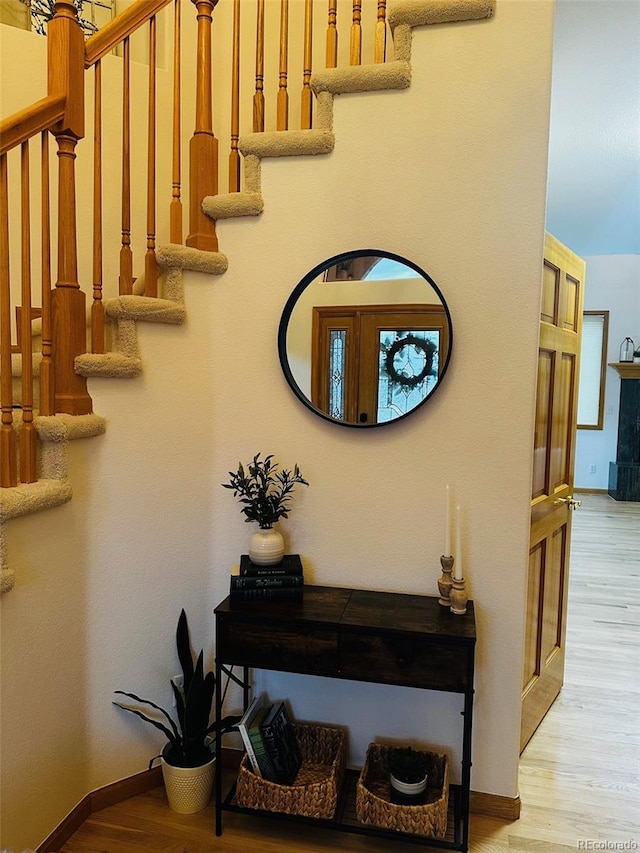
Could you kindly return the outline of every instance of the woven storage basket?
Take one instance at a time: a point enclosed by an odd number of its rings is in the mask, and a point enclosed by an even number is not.
[[[254,774],[246,754],[243,758],[239,769],[236,792],[236,801],[241,807],[328,819],[332,818],[335,812],[346,759],[346,733],[338,729],[308,724],[293,724],[293,730],[302,756],[302,765],[292,785],[285,786],[260,778]]]
[[[390,802],[390,787],[388,765],[389,754],[394,748],[376,744],[369,744],[365,763],[357,783],[356,796],[356,816],[361,823],[401,832],[444,838],[447,827],[448,799],[449,782],[447,757],[426,751],[428,762],[428,785],[424,804],[416,805],[401,805]]]

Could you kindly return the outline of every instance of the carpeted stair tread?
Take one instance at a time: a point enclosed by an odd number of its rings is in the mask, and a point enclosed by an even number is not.
[[[328,130],[308,130],[286,131],[273,131],[243,135],[238,139],[238,147],[242,154],[263,157],[272,157],[327,154],[333,150],[335,142],[334,134]]]
[[[142,374],[143,368],[142,360],[138,357],[130,356],[120,352],[110,352],[102,354],[87,353],[76,357],[74,364],[75,372],[82,376],[89,377],[134,378]]]
[[[123,319],[170,324],[182,324],[186,316],[185,306],[171,300],[135,295],[126,295],[111,298],[104,301],[105,314],[111,319]]]
[[[205,251],[190,247],[177,244],[169,243],[157,248],[156,257],[159,266],[165,269],[176,269],[207,273],[213,275],[223,274],[228,269],[228,259],[223,253]]]
[[[202,209],[204,213],[214,220],[245,216],[259,216],[264,210],[264,201],[261,193],[238,192],[205,197],[202,203]]]
[[[316,94],[323,91],[338,94],[383,90],[409,88],[411,81],[411,67],[409,62],[402,60],[397,60],[390,62],[335,68],[328,68],[313,74],[310,83],[312,89]]]
[[[72,487],[70,481],[66,478],[61,480],[51,479],[41,479],[34,483],[24,484],[0,490],[0,524],[8,520],[64,504],[72,498]]]
[[[106,419],[98,414],[92,413],[84,415],[58,414],[50,416],[38,416],[34,418],[34,424],[42,441],[51,442],[63,442],[97,436],[106,433]]]
[[[406,25],[410,27],[484,19],[493,16],[495,9],[495,0],[428,0],[395,0],[389,6],[387,20],[392,30],[399,25]]]

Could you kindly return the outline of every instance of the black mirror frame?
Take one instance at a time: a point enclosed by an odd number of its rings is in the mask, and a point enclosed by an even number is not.
[[[296,286],[286,302],[281,317],[278,330],[278,351],[280,363],[286,380],[296,397],[312,412],[323,419],[335,425],[360,429],[368,429],[395,424],[420,410],[433,396],[441,385],[449,365],[453,348],[453,326],[449,309],[440,289],[433,279],[419,266],[403,257],[387,251],[372,249],[360,249],[338,254],[320,263],[304,276]],[[298,299],[305,289],[323,272],[337,264],[354,259],[369,256],[384,258],[395,261],[412,269],[431,286],[441,301],[449,327],[449,345],[438,381],[430,392],[421,402],[408,412],[392,420],[374,423],[356,423],[337,420],[314,406],[297,384],[290,367],[286,348],[288,324]]]

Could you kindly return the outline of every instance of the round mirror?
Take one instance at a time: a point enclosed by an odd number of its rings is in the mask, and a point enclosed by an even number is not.
[[[301,280],[286,303],[279,326],[278,345],[281,364],[288,383],[302,402],[323,418],[345,426],[372,427],[399,420],[423,405],[432,395],[441,382],[448,366],[452,345],[452,328],[449,310],[435,282],[415,264],[397,255],[377,250],[358,250],[335,256],[318,265]]]

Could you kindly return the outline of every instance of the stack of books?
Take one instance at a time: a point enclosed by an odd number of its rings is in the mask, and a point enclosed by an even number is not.
[[[252,563],[248,555],[242,555],[239,566],[235,567],[230,580],[230,596],[232,601],[256,601],[264,600],[295,601],[302,600],[304,578],[302,562],[298,554],[285,555],[279,564],[271,566],[263,566]]]
[[[260,695],[253,699],[239,723],[239,728],[250,764],[255,774],[261,778],[284,785],[292,785],[302,762],[300,752],[291,725],[291,721],[284,702],[278,701],[271,704],[266,701],[264,696]]]

